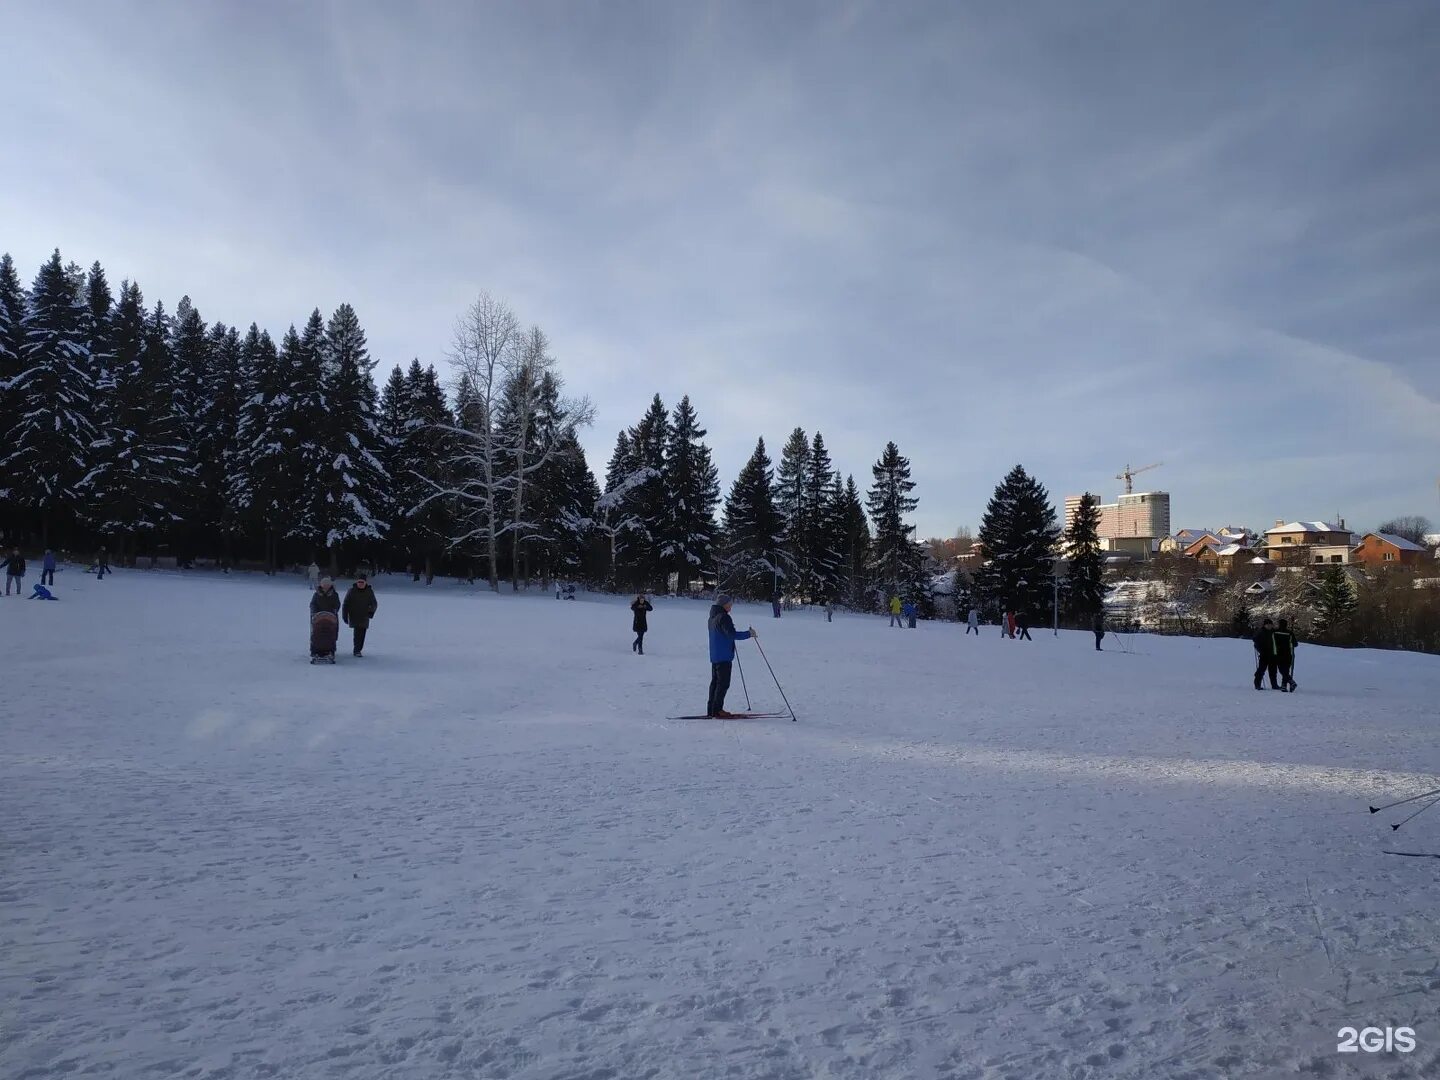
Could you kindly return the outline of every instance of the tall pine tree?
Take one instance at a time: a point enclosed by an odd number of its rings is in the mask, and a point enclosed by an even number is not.
[[[708,432],[699,426],[698,418],[688,396],[684,396],[673,412],[664,459],[663,478],[666,512],[661,554],[665,561],[667,571],[678,576],[677,588],[682,593],[714,563],[715,511],[719,501],[719,480],[709,449],[702,440]]]
[[[822,602],[833,601],[839,597],[840,567],[844,528],[841,498],[844,489],[837,490],[839,478],[832,471],[832,462],[821,433],[816,431],[811,444],[805,481],[805,498],[809,513],[803,545],[806,561],[806,577],[801,586],[801,591],[809,600]]]
[[[1066,591],[1067,607],[1072,618],[1081,619],[1093,617],[1101,608],[1107,588],[1103,580],[1103,561],[1098,531],[1100,523],[1099,498],[1087,492],[1083,496],[1065,536],[1065,546],[1069,560],[1068,583]]]
[[[1052,559],[1060,534],[1054,509],[1045,488],[1026,473],[1023,466],[1017,465],[996,488],[982,520],[979,538],[986,560],[976,578],[977,591],[992,608],[1027,612],[1036,618],[1048,610],[1051,594]]]
[[[783,523],[784,539],[781,556],[787,571],[787,586],[791,592],[807,596],[812,584],[808,545],[812,539],[813,509],[809,503],[807,481],[809,469],[810,443],[804,430],[796,426],[783,447],[776,479],[776,504]]]
[[[772,463],[762,437],[732,486],[724,509],[724,555],[719,586],[722,590],[752,598],[770,597],[780,592],[785,579],[782,554],[785,540],[784,523],[776,504]]]
[[[877,462],[872,466],[873,484],[868,494],[867,505],[875,530],[870,552],[872,576],[879,587],[903,594],[907,599],[922,600],[921,592],[928,593],[922,586],[922,558],[918,548],[910,538],[915,526],[906,524],[904,519],[918,506],[918,500],[909,494],[914,488],[908,459],[899,454],[897,445],[890,441]]]

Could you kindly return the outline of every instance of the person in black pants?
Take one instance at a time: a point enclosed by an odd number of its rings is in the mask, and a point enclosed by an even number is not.
[[[630,606],[633,613],[632,629],[636,635],[631,651],[643,656],[643,638],[648,629],[647,613],[653,611],[653,607],[644,594],[638,594]]]
[[[724,703],[731,679],[731,670],[735,655],[735,641],[756,637],[753,626],[746,631],[737,631],[730,613],[732,598],[726,594],[720,594],[711,609],[708,617],[709,651],[712,668],[706,716],[713,718],[729,718],[734,715],[724,710]]]
[[[341,614],[345,623],[353,628],[353,656],[362,657],[369,624],[378,610],[378,599],[364,574],[357,577],[353,586],[345,595]]]
[[[1257,662],[1253,682],[1256,690],[1262,690],[1261,677],[1268,672],[1271,689],[1280,689],[1274,637],[1275,631],[1272,620],[1268,616],[1263,620],[1261,628],[1252,639],[1257,655]]]
[[[1092,629],[1095,636],[1095,647],[1096,651],[1103,651],[1101,647],[1101,642],[1106,633],[1103,609],[1098,609],[1095,614],[1092,624]]]
[[[1017,640],[1021,639],[1034,641],[1029,632],[1030,618],[1027,612],[1021,611],[1017,618],[1017,623],[1020,632]]]
[[[1287,620],[1282,617],[1273,635],[1274,649],[1272,665],[1272,681],[1274,677],[1274,669],[1278,667],[1280,678],[1280,689],[1284,692],[1292,692],[1298,688],[1293,678],[1293,669],[1296,649],[1298,642],[1295,634],[1289,629]]]

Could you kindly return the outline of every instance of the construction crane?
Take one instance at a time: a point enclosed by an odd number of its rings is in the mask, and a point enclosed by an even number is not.
[[[1142,467],[1133,469],[1127,464],[1123,471],[1114,478],[1125,481],[1125,494],[1133,494],[1133,477],[1144,472],[1161,466],[1164,463],[1153,463]]]

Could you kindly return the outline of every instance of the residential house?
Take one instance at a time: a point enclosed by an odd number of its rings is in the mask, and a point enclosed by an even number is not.
[[[1267,558],[1279,565],[1295,567],[1313,565],[1313,548],[1324,547],[1351,546],[1352,535],[1341,518],[1337,526],[1321,521],[1297,521],[1286,523],[1277,519],[1275,526],[1265,532],[1265,546]]]
[[[1208,530],[1200,529],[1182,529],[1160,541],[1160,551],[1164,553],[1182,553],[1198,540],[1208,537],[1213,538],[1217,535]]]
[[[1386,533],[1367,533],[1359,544],[1354,547],[1352,557],[1354,561],[1368,567],[1382,568],[1409,567],[1417,566],[1428,554],[1426,548],[1400,536]]]

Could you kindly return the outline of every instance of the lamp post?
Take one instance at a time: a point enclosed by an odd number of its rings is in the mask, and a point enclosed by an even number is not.
[[[1052,629],[1054,636],[1058,637],[1058,583],[1061,565],[1066,562],[1065,557],[1060,555],[1055,555],[1051,557],[1052,571]]]

